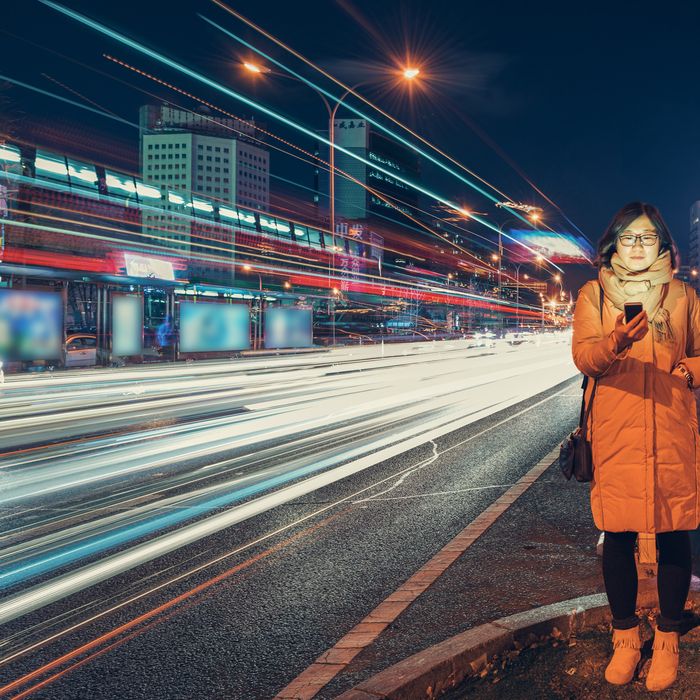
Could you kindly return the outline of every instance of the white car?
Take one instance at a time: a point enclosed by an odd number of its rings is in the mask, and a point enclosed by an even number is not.
[[[65,368],[95,366],[96,364],[96,336],[92,334],[85,334],[77,333],[68,336],[64,346],[64,361],[63,365]]]

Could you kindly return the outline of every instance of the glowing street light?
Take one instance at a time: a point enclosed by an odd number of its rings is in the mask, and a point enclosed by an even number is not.
[[[242,64],[244,68],[248,71],[252,73],[259,74],[264,74],[269,73],[272,71],[268,68],[251,62],[245,61]]]
[[[417,77],[420,73],[420,69],[413,67],[407,68],[403,71],[403,77],[408,80],[411,80]]]

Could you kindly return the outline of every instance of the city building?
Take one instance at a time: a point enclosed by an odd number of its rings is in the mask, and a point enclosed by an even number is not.
[[[689,246],[689,252],[688,265],[691,270],[696,270],[700,269],[700,200],[693,203],[690,209],[690,223]],[[689,281],[697,291],[699,289],[697,276],[693,276]]]
[[[418,205],[418,192],[391,175],[374,168],[365,162],[373,163],[384,170],[412,182],[418,182],[420,178],[419,158],[414,151],[397,142],[362,119],[349,117],[334,119],[334,137],[336,146],[348,152],[335,150],[335,218],[348,220],[389,219],[395,221],[406,222],[401,212],[415,214],[412,208]],[[322,179],[322,204],[327,201],[329,191],[328,176]],[[361,161],[349,154],[354,154],[366,162]],[[367,191],[367,187],[373,189],[377,194]],[[392,204],[387,203],[382,196],[391,200]],[[328,150],[322,156],[327,160]],[[351,179],[341,173],[346,173]]]
[[[163,104],[142,106],[139,113],[141,177],[144,183],[165,190],[205,196],[227,205],[265,211],[269,210],[269,152],[262,147],[258,130],[253,122],[215,116],[205,107],[193,112]],[[158,237],[162,243],[181,250],[189,250],[193,224],[176,213],[182,204],[176,193],[161,211],[144,212],[143,227],[145,234]],[[196,218],[197,212],[194,208],[192,212]]]

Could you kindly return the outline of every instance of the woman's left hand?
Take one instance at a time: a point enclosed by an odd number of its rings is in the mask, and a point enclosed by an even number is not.
[[[682,370],[678,364],[673,369],[671,373],[672,375],[682,380],[687,385],[689,389],[693,388],[688,384],[688,380],[686,374]],[[686,367],[686,371],[688,371],[687,369]]]

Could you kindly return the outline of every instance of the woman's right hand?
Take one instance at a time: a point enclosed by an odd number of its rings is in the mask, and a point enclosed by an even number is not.
[[[625,314],[621,313],[616,319],[614,337],[618,352],[620,352],[629,347],[635,342],[645,337],[649,330],[648,316],[645,310],[628,323],[625,323]]]

